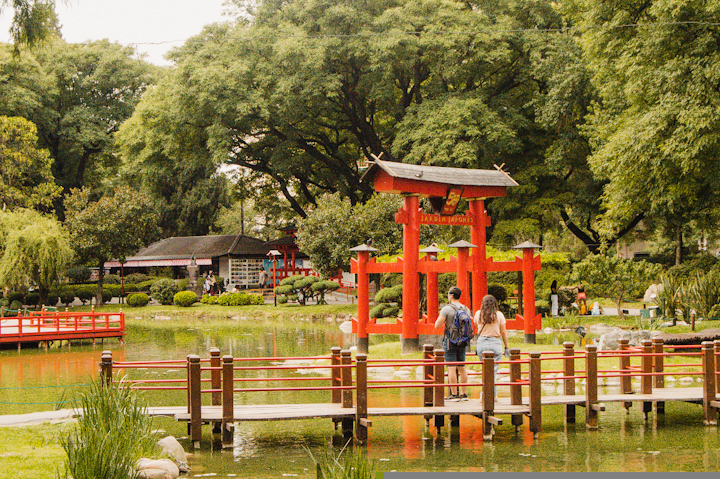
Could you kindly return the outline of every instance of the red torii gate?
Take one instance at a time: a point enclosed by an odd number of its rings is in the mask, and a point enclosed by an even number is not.
[[[437,274],[455,271],[458,285],[464,293],[463,298],[467,305],[467,293],[471,291],[473,311],[479,309],[483,296],[487,294],[487,271],[523,271],[524,316],[517,315],[515,319],[508,319],[508,329],[524,329],[527,342],[534,342],[535,330],[540,328],[540,316],[535,314],[534,272],[540,269],[540,256],[533,257],[533,250],[539,246],[527,242],[517,247],[523,249],[523,259],[506,262],[498,262],[486,257],[486,228],[491,223],[483,204],[486,198],[505,196],[507,186],[517,186],[516,182],[502,170],[483,170],[425,166],[383,161],[376,158],[362,178],[372,178],[376,191],[403,195],[403,206],[396,215],[395,222],[403,224],[403,256],[394,263],[379,263],[369,257],[369,253],[377,250],[364,244],[351,250],[358,253],[358,260],[351,259],[351,272],[358,274],[358,318],[353,321],[353,332],[358,335],[358,351],[368,352],[368,333],[401,334],[402,351],[419,350],[419,334],[438,335],[433,323],[438,315],[438,297]],[[403,273],[403,315],[395,324],[378,324],[369,317],[369,273]],[[471,243],[461,241],[448,246],[458,248],[457,257],[446,261],[436,261],[436,251],[425,249],[426,257],[419,259],[419,224],[462,225],[471,227]],[[427,315],[420,322],[419,303],[419,273],[427,276]],[[428,197],[437,214],[423,213],[419,206],[419,197]],[[461,198],[467,198],[469,208],[465,215],[455,215],[455,209]]]

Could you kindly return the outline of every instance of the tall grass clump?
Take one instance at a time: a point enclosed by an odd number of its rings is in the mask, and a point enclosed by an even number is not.
[[[135,462],[141,457],[151,455],[155,449],[156,439],[151,432],[151,420],[147,414],[147,405],[126,382],[122,381],[107,386],[97,379],[90,386],[87,392],[81,393],[80,398],[81,415],[74,430],[65,438],[61,438],[61,444],[67,455],[64,478],[83,479],[133,479],[137,477],[137,473],[134,469]]]
[[[347,445],[336,455],[325,450],[323,450],[317,460],[307,448],[306,449],[316,466],[317,475],[317,479],[374,479],[376,475],[376,464],[368,460],[367,455],[357,450],[348,451]]]

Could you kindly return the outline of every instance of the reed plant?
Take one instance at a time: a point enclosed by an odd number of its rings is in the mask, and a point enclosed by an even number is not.
[[[80,405],[82,413],[74,430],[66,437],[60,440],[67,457],[64,474],[59,474],[60,478],[87,479],[133,479],[138,475],[133,466],[140,457],[152,455],[156,448],[156,439],[151,431],[151,419],[147,414],[147,406],[141,397],[124,381],[115,382],[111,385],[104,385],[99,379],[91,383],[87,392],[80,393]]]
[[[349,441],[336,456],[333,452],[325,449],[321,451],[317,459],[306,446],[306,450],[315,464],[316,465],[317,479],[373,479],[376,475],[376,462],[368,460],[367,455],[356,449],[348,449]]]

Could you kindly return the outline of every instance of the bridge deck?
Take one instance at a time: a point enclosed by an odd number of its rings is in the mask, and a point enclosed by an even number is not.
[[[124,329],[116,319],[108,323],[103,319],[78,322],[60,322],[54,323],[50,320],[8,318],[0,320],[0,343],[20,343],[82,339],[121,338],[125,335]]]
[[[335,419],[354,418],[355,408],[342,408],[340,404],[323,403],[317,404],[242,405],[234,407],[234,421],[296,420],[300,419],[327,418]],[[368,418],[384,416],[441,415],[479,415],[483,413],[481,401],[475,399],[469,401],[448,403],[443,407],[368,407],[367,414]],[[702,402],[703,396],[701,387],[690,388],[662,388],[654,389],[652,394],[617,394],[599,395],[598,403],[617,402],[658,402],[677,401]],[[495,404],[494,415],[513,415],[518,414],[529,415],[528,397],[523,397],[523,405],[511,405],[508,398],[499,398]],[[157,407],[149,408],[149,415],[172,417],[179,421],[190,421],[190,416],[185,405],[177,407]],[[567,404],[585,406],[585,397],[581,395],[542,396],[542,406]],[[222,406],[202,406],[201,418],[203,422],[222,421]]]

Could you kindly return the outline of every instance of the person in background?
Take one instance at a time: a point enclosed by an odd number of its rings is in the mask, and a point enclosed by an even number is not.
[[[259,274],[259,288],[263,290],[265,289],[267,283],[268,275],[264,268],[263,268]]]
[[[482,299],[481,308],[475,314],[474,320],[478,331],[477,337],[476,348],[478,358],[482,361],[482,353],[485,351],[493,351],[495,364],[494,365],[495,381],[497,384],[497,375],[499,367],[498,362],[502,359],[503,351],[508,358],[510,357],[506,327],[506,319],[501,311],[499,311],[499,306],[495,297],[491,295],[487,295]],[[497,386],[494,393],[497,397]]]
[[[556,318],[559,314],[559,302],[557,285],[557,281],[553,280],[551,287],[550,304],[551,302],[551,315]]]
[[[584,315],[589,314],[587,303],[587,297],[584,286],[582,283],[576,286],[577,292],[577,297],[579,309],[579,314]]]
[[[449,340],[449,330],[454,321],[457,310],[462,308],[469,314],[471,314],[470,310],[459,301],[462,293],[461,288],[454,286],[448,290],[448,304],[442,308],[435,323],[435,329],[444,328],[443,342],[442,343],[446,362],[464,362],[466,357],[466,348],[461,348],[453,347]],[[458,381],[462,384],[467,384],[468,380],[468,375],[464,365],[455,365],[453,366],[448,366],[448,382],[450,395],[444,400],[454,402],[468,400],[466,386],[457,387]]]

